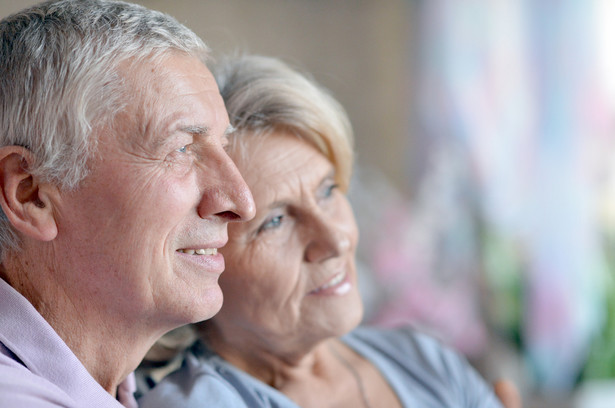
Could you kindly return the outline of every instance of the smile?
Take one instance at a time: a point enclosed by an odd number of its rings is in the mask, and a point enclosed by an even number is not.
[[[184,253],[190,255],[216,255],[218,251],[217,252],[217,248],[207,248],[205,249],[178,249],[177,252]]]
[[[332,277],[328,282],[321,286],[311,291],[310,294],[318,294],[330,292],[334,294],[340,295],[345,293],[349,290],[351,285],[347,280],[347,273],[344,271],[342,271]]]

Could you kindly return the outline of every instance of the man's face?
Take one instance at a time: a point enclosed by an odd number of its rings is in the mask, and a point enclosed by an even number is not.
[[[131,99],[112,125],[95,130],[98,137],[98,147],[89,164],[90,173],[76,190],[62,194],[57,212],[58,236],[52,242],[56,269],[68,279],[68,288],[90,307],[99,307],[106,318],[123,320],[128,323],[167,329],[181,324],[210,318],[220,309],[223,299],[217,280],[224,269],[224,258],[217,250],[227,242],[227,222],[253,218],[254,205],[248,188],[225,150],[228,116],[211,73],[200,61],[183,55],[173,55],[160,62],[133,67],[125,77]]]

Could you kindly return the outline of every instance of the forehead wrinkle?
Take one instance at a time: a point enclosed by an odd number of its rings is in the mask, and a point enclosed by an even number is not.
[[[252,159],[256,160],[257,167],[260,171],[246,174],[248,182],[252,189],[256,201],[267,201],[262,210],[269,210],[289,206],[298,199],[302,200],[304,195],[310,193],[313,187],[314,177],[320,177],[314,174],[306,175],[306,164],[302,157],[298,158],[295,151],[287,151],[281,154],[273,161],[269,156],[270,152],[260,150],[266,149],[266,145],[258,145],[254,149]],[[251,159],[244,163],[240,166],[245,171],[250,168]],[[316,184],[322,184],[320,179]]]
[[[271,201],[263,208],[267,212],[278,209],[288,209],[293,208],[303,202],[311,197],[311,188],[309,184],[302,180],[299,174],[295,174],[293,178],[288,177],[273,184],[267,184],[266,187]]]
[[[144,142],[156,149],[160,148],[166,144],[177,130],[178,127],[181,132],[184,129],[195,128],[192,130],[198,130],[199,126],[189,126],[177,125],[181,120],[182,112],[176,112],[167,116],[159,117],[151,114],[151,109],[149,112],[146,105],[140,107],[137,119],[137,125],[144,140]]]

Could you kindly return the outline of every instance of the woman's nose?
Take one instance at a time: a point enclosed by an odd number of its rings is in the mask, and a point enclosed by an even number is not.
[[[351,246],[351,242],[348,234],[333,221],[321,220],[317,221],[315,226],[311,231],[311,238],[306,248],[305,255],[306,262],[322,262],[328,259],[340,256],[349,250]]]

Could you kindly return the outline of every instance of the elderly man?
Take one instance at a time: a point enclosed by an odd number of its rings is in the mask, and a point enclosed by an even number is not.
[[[35,407],[44,406],[90,407],[135,406],[131,388],[131,373],[157,338],[176,326],[209,318],[221,308],[222,296],[217,280],[224,268],[224,259],[216,250],[227,242],[227,223],[253,218],[254,206],[250,192],[225,150],[229,120],[214,79],[204,64],[208,49],[195,34],[168,16],[134,5],[119,2],[66,0],[41,4],[0,21],[0,205],[3,213],[0,222],[0,407]]]

